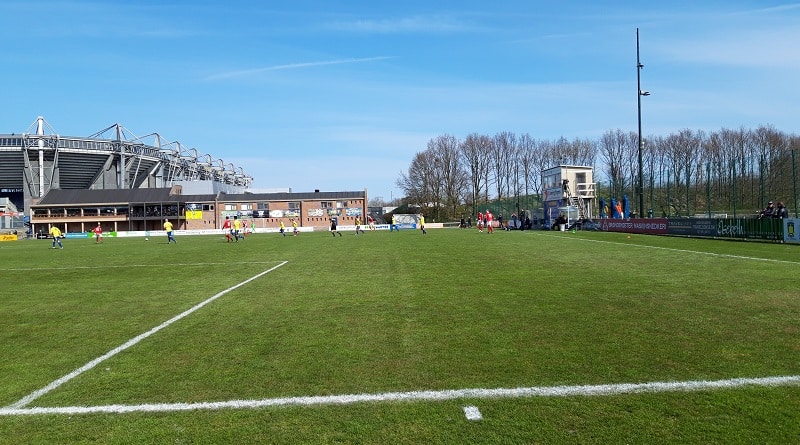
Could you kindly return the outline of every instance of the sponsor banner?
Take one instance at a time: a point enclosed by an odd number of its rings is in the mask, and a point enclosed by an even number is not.
[[[637,233],[644,234],[668,234],[668,224],[666,218],[651,218],[643,219],[604,219],[600,220],[600,230],[604,231],[615,232]]]
[[[790,243],[800,243],[800,219],[783,219],[784,241]]]
[[[717,219],[701,218],[670,218],[668,221],[668,235],[689,236],[712,237],[717,236]]]
[[[784,240],[784,225],[782,220],[767,218],[762,219],[758,218],[739,218],[735,219],[716,219],[717,237],[748,239],[779,240]]]
[[[416,229],[417,227],[416,223],[399,223],[394,225],[396,230],[405,229]]]
[[[91,234],[91,232],[69,232],[64,234],[64,238],[89,238]]]
[[[349,207],[345,209],[347,217],[348,216],[352,216],[350,217],[357,216],[361,216],[362,214],[362,208],[358,207],[354,208]]]
[[[253,210],[252,213],[252,217],[255,218],[268,218],[269,216],[269,211],[267,210]]]
[[[321,208],[317,208],[313,209],[308,209],[308,216],[311,217],[323,217],[324,215],[324,210]]]
[[[188,220],[201,220],[203,219],[203,215],[202,210],[189,210],[188,207],[185,213],[185,218]]]
[[[17,241],[18,239],[18,235],[14,234],[4,234],[0,235],[0,242],[5,241]]]

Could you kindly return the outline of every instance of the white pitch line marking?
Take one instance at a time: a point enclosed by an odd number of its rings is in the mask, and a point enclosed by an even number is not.
[[[131,347],[168,326],[195,312],[201,308],[228,293],[264,275],[273,271],[287,263],[287,261],[284,261],[279,264],[220,292],[176,316],[155,327],[150,330],[131,339],[101,356],[92,360],[84,365],[52,382],[46,386],[35,391],[10,405],[9,408],[22,408],[43,395],[57,388],[67,382],[96,366],[106,360]]]
[[[773,259],[769,258],[750,257],[748,256],[698,251],[655,246],[624,243],[604,240],[598,240],[555,235],[541,235],[544,236],[548,236],[579,241],[602,243],[634,247],[647,248],[670,251],[682,253],[688,253],[713,256],[747,260],[770,262],[789,264],[798,265],[800,262]]]
[[[44,267],[22,268],[0,268],[0,271],[38,271],[61,270],[89,269],[93,270],[98,269],[125,268],[138,267],[163,267],[163,265],[155,263],[151,263],[149,264],[108,265],[98,266],[80,266],[58,267]],[[206,263],[179,263],[169,264],[172,266],[181,267],[204,266],[229,265],[231,263],[219,262],[208,262]],[[275,261],[265,261],[263,262],[238,262],[235,264],[271,264]]]
[[[204,410],[239,409],[254,409],[270,407],[296,406],[345,405],[359,403],[405,401],[441,401],[457,399],[518,398],[527,397],[602,396],[624,394],[671,392],[684,392],[723,389],[733,389],[745,386],[764,386],[771,387],[800,385],[800,375],[756,378],[739,378],[711,381],[660,382],[593,385],[482,389],[470,389],[431,391],[393,392],[388,393],[293,397],[253,400],[237,400],[213,402],[124,405],[79,406],[63,407],[0,408],[0,416],[17,416],[21,415],[58,414],[72,415],[96,413],[119,413],[164,412]]]
[[[479,421],[483,419],[482,414],[476,406],[464,406],[463,409],[466,419],[472,421]]]

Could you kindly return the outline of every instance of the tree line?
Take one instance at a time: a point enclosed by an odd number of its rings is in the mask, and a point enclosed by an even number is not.
[[[617,129],[607,131],[598,139],[537,139],[527,133],[521,134],[505,131],[492,136],[473,133],[461,139],[447,133],[429,140],[425,149],[415,154],[406,172],[401,173],[395,184],[405,193],[404,202],[422,206],[433,218],[454,219],[463,214],[474,214],[478,205],[501,200],[519,201],[520,197],[540,196],[542,192],[542,171],[560,165],[592,166],[598,196],[621,198],[626,195],[635,203],[638,190],[638,134]],[[800,147],[800,137],[777,130],[770,125],[752,129],[725,129],[709,132],[687,129],[664,136],[650,136],[642,140],[642,193],[646,211],[651,210],[654,216],[683,216],[706,213],[754,213],[770,200],[781,200],[796,213],[798,194],[797,151]]]

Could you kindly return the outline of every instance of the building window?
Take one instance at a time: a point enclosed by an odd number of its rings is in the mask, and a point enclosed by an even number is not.
[[[241,204],[240,206],[240,210],[252,210],[252,204]]]
[[[324,209],[333,208],[333,202],[323,201],[321,202],[320,203],[320,207]]]
[[[205,211],[213,211],[214,209],[214,205],[212,204],[203,204],[202,206],[202,210]]]
[[[236,204],[225,204],[224,206],[224,210],[227,211],[237,211]]]
[[[291,210],[300,210],[300,202],[288,202],[288,209]]]
[[[267,202],[258,202],[257,205],[257,209],[260,210],[269,210],[269,203]]]

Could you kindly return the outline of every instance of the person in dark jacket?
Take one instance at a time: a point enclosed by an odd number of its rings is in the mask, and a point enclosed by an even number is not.
[[[780,200],[777,204],[777,207],[773,215],[774,218],[778,218],[783,219],[788,218],[788,211],[784,205]]]

